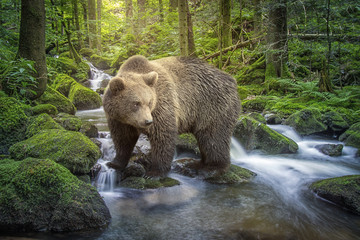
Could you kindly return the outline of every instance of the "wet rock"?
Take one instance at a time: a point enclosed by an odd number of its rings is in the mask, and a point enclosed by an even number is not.
[[[349,175],[351,176],[346,176],[327,179],[318,181],[311,184],[310,189],[314,191],[318,195],[321,197],[339,205],[348,209],[359,215],[360,215],[360,175]]]
[[[120,182],[120,186],[128,188],[141,189],[139,190],[151,189],[155,189],[165,187],[170,187],[178,185],[180,185],[180,182],[176,180],[169,177],[157,179],[147,179],[140,177],[129,177],[124,180]]]
[[[203,170],[200,166],[200,160],[193,159],[189,158],[179,159],[173,162],[173,170],[178,173],[186,176],[195,178],[199,178],[211,183],[218,184],[232,184],[236,183],[247,182],[251,180],[256,174],[248,170],[235,165],[231,164],[227,172],[223,173],[215,170],[211,171]]]
[[[321,145],[317,145],[314,147],[322,153],[329,156],[340,156],[342,155],[343,145],[341,144],[319,144]]]
[[[265,115],[266,121],[266,123],[269,124],[281,124],[282,122],[282,120],[278,115],[274,114],[267,114]]]
[[[285,122],[285,124],[290,126],[294,128],[300,135],[308,135],[316,133],[320,133],[325,131],[327,130],[327,126],[323,123],[322,122],[322,116],[319,110],[314,108],[309,108],[298,111],[291,115],[289,117]]]
[[[176,150],[177,154],[186,153],[192,154],[196,156],[200,156],[200,151],[198,146],[197,141],[194,135],[192,134],[182,134],[178,136],[176,140]]]
[[[101,149],[102,144],[101,140],[100,142],[97,138],[90,138],[91,141],[95,144]]]
[[[344,142],[345,144],[345,145],[354,147],[360,149],[360,122],[353,124],[350,128],[341,135],[340,134],[339,140]],[[359,150],[358,153],[359,155]]]
[[[103,228],[109,224],[111,216],[102,198],[94,187],[85,183],[70,173],[69,170],[49,159],[43,159],[27,158],[19,162],[10,159],[0,160],[0,228],[1,232],[8,231],[43,231],[62,232],[86,230]]]
[[[297,143],[281,134],[271,129],[264,124],[259,122],[252,118],[248,116],[243,116],[239,118],[235,128],[233,136],[237,138],[245,149],[248,151],[256,150],[260,150],[268,154],[274,154],[293,153],[297,152],[298,148]]]
[[[99,93],[97,94],[103,95],[105,91],[105,88],[99,87],[101,88],[96,89],[96,93]]]
[[[11,146],[9,150],[10,154],[13,159],[20,160],[24,159],[25,157],[44,158],[50,159],[66,167],[74,174],[85,174],[89,173],[91,168],[101,156],[101,151],[89,138],[78,132],[54,129],[44,130],[28,139],[17,143]]]
[[[266,118],[262,115],[260,113],[252,112],[246,115],[260,122],[265,124],[266,122]]]
[[[98,128],[92,123],[87,121],[83,121],[79,131],[85,135],[86,136],[90,138],[97,138],[99,134],[98,132]]]
[[[129,177],[143,177],[145,175],[146,171],[143,165],[135,162],[129,162],[128,166],[125,169],[122,174],[122,179],[125,179]]]

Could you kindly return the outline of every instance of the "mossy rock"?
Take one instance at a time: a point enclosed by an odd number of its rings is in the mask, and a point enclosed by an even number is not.
[[[54,116],[58,114],[58,110],[57,109],[54,105],[50,104],[40,104],[31,108],[31,111],[33,115],[39,115],[45,113]]]
[[[349,124],[345,121],[341,115],[335,111],[328,111],[330,112],[326,112],[323,117],[323,122],[327,125],[329,129],[336,133],[343,132],[347,129],[349,128]]]
[[[59,112],[63,112],[74,115],[76,111],[76,107],[74,105],[70,100],[60,93],[54,89],[48,86],[43,94],[35,101],[39,104],[50,104],[56,107]]]
[[[8,154],[8,150],[10,146],[17,142],[21,141],[25,139],[26,123],[28,118],[25,113],[23,104],[14,98],[10,97],[1,97],[0,100],[0,154]]]
[[[98,54],[93,54],[90,58],[90,60],[93,64],[96,67],[103,70],[109,69],[112,63],[112,59],[97,55]]]
[[[178,136],[176,140],[176,148],[178,153],[186,152],[195,154],[196,155],[200,155],[200,152],[197,141],[194,135],[189,133],[184,134],[178,135]]]
[[[67,96],[71,102],[75,105],[78,110],[82,110],[95,109],[100,107],[102,103],[101,98],[99,94],[84,86],[77,82],[71,77],[65,74],[58,74],[53,84],[56,90],[63,94],[66,98]]]
[[[78,110],[86,110],[99,108],[102,104],[102,101],[100,95],[90,89],[85,87],[78,83],[74,83],[71,88],[68,96],[71,102],[75,105]]]
[[[97,138],[99,133],[98,130],[98,128],[93,123],[86,121],[82,121],[82,124],[79,131],[89,138]]]
[[[47,58],[47,64],[56,70],[56,72],[61,73],[65,73],[71,75],[71,74],[75,74],[78,68],[77,64],[76,63],[73,59],[66,57],[60,57],[58,58]]]
[[[310,188],[317,194],[321,197],[335,203],[348,209],[360,215],[360,175],[349,175],[351,176],[346,176],[327,179],[318,181],[311,184]]]
[[[246,115],[260,122],[265,124],[266,122],[266,120],[264,116],[259,113],[255,112],[250,112],[252,113],[249,113]]]
[[[89,58],[90,57],[94,54],[95,54],[95,51],[93,49],[87,48],[82,48],[81,50],[80,48],[79,54],[80,54],[85,57]]]
[[[244,148],[248,151],[256,150],[260,150],[265,153],[270,154],[274,154],[293,153],[297,152],[298,148],[297,143],[281,134],[273,130],[264,124],[259,122],[252,118],[248,116],[241,116],[236,124],[233,136],[237,138]]]
[[[253,112],[263,112],[263,111],[271,108],[278,100],[278,98],[273,96],[252,96],[242,101],[242,105],[244,112],[248,112],[246,113]]]
[[[350,128],[341,135],[340,134],[339,140],[344,142],[345,144],[345,145],[354,147],[360,149],[360,122],[353,124]]]
[[[157,179],[146,179],[142,177],[129,177],[119,183],[121,187],[138,189],[142,190],[149,189],[155,189],[159,188],[177,186],[175,185],[180,185],[180,181],[168,177]]]
[[[64,130],[52,129],[50,130],[44,130],[28,139],[17,143],[11,146],[9,150],[11,157],[16,160],[21,160],[26,157],[43,158],[48,158],[66,167],[74,174],[87,174],[102,154],[99,149],[89,138],[78,132]]]
[[[48,231],[63,232],[96,229],[105,227],[109,224],[111,216],[102,198],[94,187],[79,180],[64,167],[48,159],[27,158],[21,161],[16,161],[8,159],[0,160],[0,227],[1,231]]]
[[[73,76],[76,81],[80,83],[84,83],[85,82],[89,79],[90,75],[90,67],[85,61],[81,61],[78,65],[78,67],[77,71]]]
[[[249,170],[235,165],[231,164],[229,168],[225,173],[221,171],[213,170],[208,171],[201,168],[200,160],[189,158],[185,158],[183,159],[178,159],[173,162],[173,167],[174,171],[178,173],[189,177],[201,179],[210,183],[219,184],[232,184],[236,183],[249,182],[256,174]]]
[[[282,119],[276,114],[270,113],[271,114],[266,114],[265,116],[267,125],[268,124],[280,124],[282,123]]]
[[[81,119],[79,117],[72,115],[64,113],[59,113],[54,119],[57,123],[61,125],[64,129],[71,131],[79,131],[81,128],[82,124],[83,124]]]
[[[322,115],[318,109],[312,108],[307,108],[292,114],[287,120],[286,118],[285,124],[290,126],[294,128],[300,135],[308,135],[316,133],[320,133],[325,131],[327,130],[327,126],[323,123],[322,122]]]
[[[59,129],[63,130],[64,128],[54,121],[52,117],[45,113],[39,115],[38,116],[30,117],[27,122],[26,134],[26,138],[29,138],[35,135],[41,131],[43,130],[50,129]]]

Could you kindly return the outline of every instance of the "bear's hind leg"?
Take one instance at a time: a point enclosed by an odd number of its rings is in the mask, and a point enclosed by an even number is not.
[[[228,131],[223,129],[220,131],[214,131],[207,129],[199,131],[194,134],[197,140],[199,147],[201,155],[201,167],[205,170],[211,171],[216,170],[220,172],[225,172],[230,165],[230,151],[231,135],[227,133]]]

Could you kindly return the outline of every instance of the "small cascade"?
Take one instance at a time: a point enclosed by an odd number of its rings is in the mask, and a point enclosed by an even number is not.
[[[101,84],[103,80],[110,80],[111,78],[111,76],[109,74],[105,73],[101,70],[98,69],[89,62],[87,62],[90,67],[90,69],[91,75],[89,80],[91,84],[90,87],[91,89],[95,91],[102,86],[101,85]]]
[[[247,154],[243,147],[242,146],[235,137],[232,137],[231,140],[231,146],[230,153],[231,159],[240,159],[247,156]]]
[[[94,184],[100,192],[104,192],[108,191],[113,192],[116,181],[117,175],[115,170],[107,166],[107,163],[111,161],[115,156],[115,151],[114,146],[109,134],[105,134],[105,138],[99,138],[98,140],[102,143],[101,150],[103,155],[102,156],[97,162],[100,169],[96,177]]]

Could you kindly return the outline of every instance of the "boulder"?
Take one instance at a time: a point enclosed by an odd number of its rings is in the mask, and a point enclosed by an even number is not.
[[[62,112],[74,115],[76,111],[76,107],[74,105],[70,100],[60,93],[54,89],[48,86],[43,94],[35,101],[39,104],[50,104],[56,107],[58,111],[58,112]]]
[[[225,173],[214,170],[210,171],[203,170],[200,166],[200,160],[189,158],[185,158],[183,159],[179,159],[174,161],[172,167],[174,171],[180,174],[190,177],[195,178],[199,178],[205,181],[216,184],[232,184],[236,183],[249,182],[256,174],[251,171],[232,164],[231,164],[229,168]]]
[[[340,156],[342,155],[343,145],[341,144],[319,144],[321,145],[317,145],[314,147],[322,153],[329,156]]]
[[[64,129],[71,131],[78,131],[80,130],[83,123],[81,119],[79,117],[65,113],[59,113],[54,119],[57,123],[61,125]]]
[[[62,232],[86,230],[97,229],[105,227],[109,224],[111,216],[102,198],[94,187],[79,180],[67,169],[51,160],[47,159],[26,158],[25,160],[19,161],[9,160],[11,159],[0,160],[0,228],[1,232],[8,231],[49,231]]]
[[[94,165],[101,155],[100,149],[88,138],[79,132],[55,129],[48,130],[44,130],[28,139],[17,143],[11,146],[9,150],[11,157],[16,160],[21,160],[26,157],[43,158],[47,158],[56,162],[66,167],[74,174],[87,174]]]
[[[282,123],[282,119],[277,115],[272,113],[268,114],[265,115],[267,125],[268,124],[280,124]]]
[[[97,138],[99,134],[98,129],[93,123],[87,121],[83,121],[79,131],[85,135],[86,136],[90,138]]]
[[[120,186],[127,188],[131,188],[143,190],[150,189],[154,189],[166,187],[170,187],[178,185],[180,185],[180,181],[168,177],[157,179],[148,179],[141,177],[136,177],[132,176],[134,177],[129,177],[124,180],[120,182]]]
[[[58,111],[56,107],[50,104],[40,104],[35,106],[30,109],[32,113],[32,115],[37,115],[45,113],[50,115],[54,116],[58,114]]]
[[[0,154],[7,154],[10,146],[17,142],[21,141],[25,139],[26,123],[28,118],[25,113],[23,105],[19,101],[14,98],[10,97],[1,97],[0,100]]]
[[[248,116],[243,116],[239,118],[235,128],[233,136],[237,138],[245,149],[248,151],[256,150],[260,150],[267,154],[272,154],[293,153],[297,152],[298,148],[297,143],[281,134],[273,130],[264,124],[259,122],[252,118]]]
[[[350,128],[341,135],[340,134],[339,140],[344,142],[345,144],[345,145],[354,147],[360,149],[360,122],[356,122],[358,123],[353,124]]]
[[[325,199],[348,209],[359,215],[360,215],[360,175],[349,175],[351,176],[346,176],[327,179],[318,181],[311,184],[310,187],[316,194]]]
[[[93,64],[96,67],[103,70],[109,69],[111,65],[112,61],[112,59],[97,55],[98,54],[93,54],[90,58],[90,60]]]
[[[332,132],[338,133],[342,133],[347,129],[349,128],[349,125],[338,112],[332,111],[328,111],[330,112],[326,112],[323,117],[324,120],[323,121],[328,127]]]
[[[250,112],[252,113],[247,114],[248,116],[262,123],[266,124],[266,120],[264,116],[259,113],[255,112]]]
[[[37,116],[30,117],[27,122],[26,134],[26,138],[29,138],[35,135],[41,131],[43,130],[50,129],[63,129],[61,130],[65,129],[61,126],[51,118],[48,114],[44,113]]]
[[[290,115],[288,119],[286,119],[285,124],[290,126],[294,128],[299,135],[311,135],[309,134],[319,133],[323,132],[327,130],[327,126],[323,123],[322,122],[322,116],[319,110],[314,108],[308,108],[301,110],[294,113],[294,114]]]

